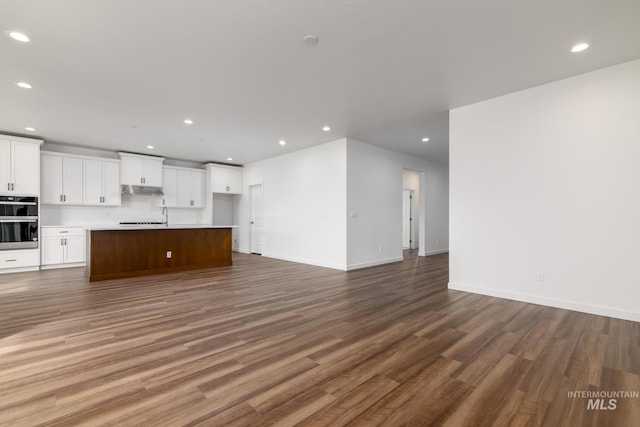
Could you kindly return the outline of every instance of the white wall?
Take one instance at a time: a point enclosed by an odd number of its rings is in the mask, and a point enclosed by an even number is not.
[[[122,205],[115,207],[77,206],[41,205],[40,220],[41,225],[79,225],[83,226],[96,225],[115,225],[122,221],[162,221],[162,208],[160,204],[160,197],[146,196],[126,196],[122,197]],[[169,208],[169,220],[171,224],[199,224],[202,209],[189,209]]]
[[[450,114],[451,237],[450,254],[450,288],[457,289],[640,321],[640,272],[638,268],[640,229],[640,59],[454,110]],[[540,272],[544,272],[544,281],[537,281]]]
[[[420,174],[419,194],[420,202],[419,227],[419,255],[428,255],[448,251],[448,168],[355,140],[349,138],[347,148],[348,268],[352,269],[401,260],[402,256],[402,205],[403,169],[410,169]]]
[[[245,165],[243,172],[243,195],[237,198],[239,226],[239,251],[249,253],[249,186],[263,183],[264,211],[264,235],[263,256],[340,269],[346,269],[346,139],[336,141]]]

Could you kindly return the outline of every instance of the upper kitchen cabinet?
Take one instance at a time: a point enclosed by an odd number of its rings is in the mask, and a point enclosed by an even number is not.
[[[56,153],[43,152],[41,160],[42,169],[41,198],[41,202],[45,204],[72,205],[83,205],[83,161],[81,158],[66,156]]]
[[[162,178],[163,173],[162,169],[164,158],[126,153],[120,152],[121,164],[121,185],[129,185],[155,187],[163,187]]]
[[[204,189],[205,175],[204,171],[199,169],[165,166],[163,169],[163,205],[169,207],[192,208],[200,208],[204,207]]]
[[[211,193],[240,194],[242,193],[242,168],[239,167],[213,164],[207,164],[206,166],[208,171],[210,171],[211,187]]]
[[[4,135],[0,135],[0,195],[22,195],[39,196],[40,190],[40,146],[43,140],[38,140]]]
[[[120,168],[120,162],[116,160],[98,159],[84,159],[83,164],[84,192],[83,199],[84,205],[105,206],[117,206],[121,205]]]

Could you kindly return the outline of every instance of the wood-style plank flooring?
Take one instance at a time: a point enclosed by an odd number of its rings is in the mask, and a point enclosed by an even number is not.
[[[249,255],[234,254],[234,266],[165,275],[89,283],[80,268],[0,275],[0,426],[67,426],[84,425],[165,426],[198,425],[231,426],[301,425],[308,426],[377,425],[392,426],[538,425],[559,426],[640,426],[640,398],[617,398],[615,409],[588,409],[588,399],[568,397],[571,391],[640,391],[640,323],[447,290],[448,255],[419,258],[411,251],[403,262],[349,272],[343,272]]]

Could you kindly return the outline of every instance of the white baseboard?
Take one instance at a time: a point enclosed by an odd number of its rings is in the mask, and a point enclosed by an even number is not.
[[[346,269],[348,271],[364,268],[380,265],[396,262],[403,261],[403,257],[393,257],[395,258],[390,258],[359,263],[353,264],[349,264]]]
[[[291,257],[277,254],[269,253],[263,253],[262,256],[265,257],[277,259],[310,265],[328,268],[345,271],[348,269],[345,265],[329,263],[301,258],[295,257]]]
[[[459,283],[449,282],[448,287],[450,289],[512,300],[564,309],[592,314],[640,322],[640,312],[596,305],[582,303],[552,298],[514,292]]]
[[[439,254],[448,253],[449,251],[448,247],[447,249],[442,249],[430,251],[425,252],[419,251],[418,256],[430,256]]]
[[[87,263],[70,263],[66,264],[60,264],[42,265],[40,266],[40,270],[58,269],[63,268],[81,267],[85,267]]]
[[[14,268],[4,268],[0,269],[0,274],[9,273],[27,272],[30,271],[38,271],[41,267],[37,265],[35,266],[20,267]]]

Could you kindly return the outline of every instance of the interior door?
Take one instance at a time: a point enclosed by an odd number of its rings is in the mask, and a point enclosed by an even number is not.
[[[263,189],[262,184],[249,186],[250,196],[250,253],[262,254],[263,246]]]
[[[403,202],[402,206],[403,218],[403,242],[402,244],[403,248],[412,248],[412,206],[413,190],[403,190]]]

